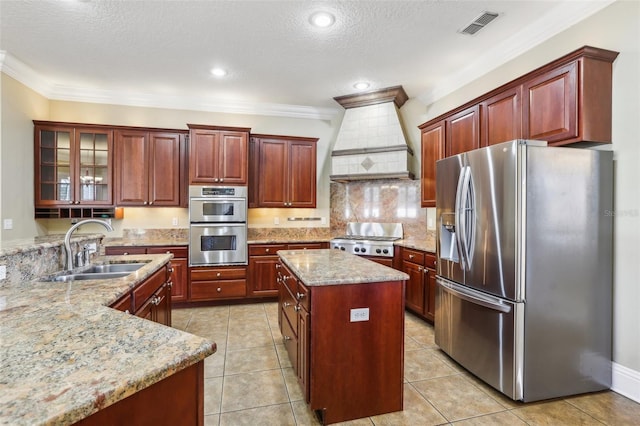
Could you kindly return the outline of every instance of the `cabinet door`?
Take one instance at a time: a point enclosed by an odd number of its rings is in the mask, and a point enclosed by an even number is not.
[[[403,266],[402,270],[409,275],[409,279],[406,283],[406,299],[405,303],[406,307],[421,314],[424,314],[425,291],[424,284],[424,277],[423,266],[410,262],[403,261]]]
[[[193,129],[190,131],[189,150],[189,180],[190,184],[209,184],[218,182],[219,148],[219,131],[198,129]]]
[[[509,89],[485,101],[481,104],[482,112],[482,139],[481,144],[483,147],[493,145],[499,143],[522,138],[522,117],[521,94],[521,86]]]
[[[74,129],[61,126],[35,126],[35,202],[36,206],[54,206],[75,204],[75,188],[74,181],[76,176],[73,166],[75,156]]]
[[[248,208],[255,208],[259,207],[258,193],[260,173],[259,172],[259,140],[256,138],[250,138],[249,145],[249,161],[248,166],[249,170],[248,181]]]
[[[277,296],[278,288],[276,280],[277,276],[276,266],[278,263],[278,256],[250,256],[249,263],[249,288],[250,296],[257,297]]]
[[[290,143],[289,156],[289,180],[288,184],[289,190],[289,198],[288,196],[289,207],[312,208],[316,207],[316,143],[294,141]]]
[[[181,153],[180,148],[181,138],[180,134],[174,133],[150,133],[149,138],[149,205],[162,206],[180,206],[180,179]]]
[[[446,128],[445,133],[447,144],[447,157],[476,149],[480,147],[479,123],[480,105],[475,105],[460,112],[446,119]]]
[[[129,131],[116,131],[115,143],[116,157],[116,205],[144,206],[148,204],[148,195],[149,191],[148,186],[149,165],[148,156],[148,132],[131,130]]]
[[[433,322],[435,315],[435,302],[436,280],[436,273],[434,269],[423,268],[426,274],[425,283],[426,288],[425,291],[426,302],[425,300],[425,317]]]
[[[248,135],[244,132],[233,132],[225,131],[220,133],[219,147],[219,182],[226,184],[246,185],[248,176],[247,166],[248,160]]]
[[[187,262],[188,251],[187,247],[173,246],[167,247],[148,247],[147,252],[149,254],[158,254],[171,253],[175,256],[171,260],[171,264],[172,272],[170,278],[172,285],[171,291],[172,297],[172,302],[187,301],[188,276],[188,260]]]
[[[421,138],[421,207],[436,207],[436,162],[444,157],[445,139],[445,129],[444,120],[424,129]]]
[[[575,62],[548,72],[524,83],[523,87],[524,99],[523,113],[524,117],[524,136],[528,139],[544,140],[550,142],[554,142],[577,137],[578,133],[577,86],[577,63]]]
[[[87,205],[112,205],[113,201],[112,190],[112,163],[113,141],[112,131],[108,129],[99,130],[94,128],[75,128],[75,140],[78,153],[78,174],[76,190],[76,204]]]
[[[155,294],[152,301],[153,308],[152,321],[168,326],[171,326],[171,288],[165,283]]]
[[[260,172],[259,207],[285,207],[287,202],[288,161],[288,147],[286,141],[263,139],[260,142],[260,159],[259,166]]]

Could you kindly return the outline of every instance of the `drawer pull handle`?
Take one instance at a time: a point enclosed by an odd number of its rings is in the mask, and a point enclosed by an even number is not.
[[[219,293],[220,293],[222,289],[219,287],[215,290]]]
[[[124,252],[123,255],[129,255],[129,252]]]
[[[291,340],[291,337],[289,336],[283,336],[283,339],[286,341]]]
[[[130,312],[128,309],[123,312],[126,314],[130,314]]]
[[[413,259],[414,257],[414,255],[413,254],[409,254],[409,259]]]
[[[283,308],[287,308],[288,307],[292,305],[288,302],[284,302],[283,304]]]
[[[172,288],[173,283],[171,282],[173,281],[169,281],[168,283],[167,281],[167,286],[170,288]]]
[[[299,305],[297,305],[294,307],[294,311],[296,312],[299,312],[301,308]]]
[[[266,247],[265,252],[269,253],[267,252],[270,252],[270,250],[271,249],[267,248]]]
[[[297,300],[300,300],[304,298],[305,294],[297,292],[296,295]]]
[[[171,273],[175,272],[174,271],[174,269],[175,268],[172,267],[168,268],[168,272]]]
[[[219,277],[221,276],[221,274],[219,271],[216,276]]]

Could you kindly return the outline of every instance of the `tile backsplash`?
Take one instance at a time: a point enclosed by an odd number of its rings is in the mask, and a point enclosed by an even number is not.
[[[399,222],[403,224],[404,238],[424,238],[428,236],[427,225],[427,209],[420,206],[420,180],[404,180],[394,179],[392,180],[377,180],[355,181],[343,183],[334,182],[330,183],[331,209],[331,235],[335,236],[344,234],[347,222]]]

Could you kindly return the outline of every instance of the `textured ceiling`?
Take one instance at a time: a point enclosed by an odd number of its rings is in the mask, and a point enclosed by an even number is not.
[[[63,99],[201,109],[301,115],[315,111],[320,115],[340,109],[332,97],[356,92],[352,85],[364,79],[372,83],[371,89],[403,85],[409,96],[431,102],[609,4],[611,0],[532,1],[528,0],[496,1],[183,1],[84,1],[0,0],[0,51],[4,51],[2,70],[53,99]],[[473,37],[457,33],[484,11],[499,12],[500,16]],[[312,28],[308,21],[309,15],[316,10],[328,10],[336,16],[336,24],[327,29]],[[230,73],[223,79],[213,77],[209,71],[214,65],[226,68]]]

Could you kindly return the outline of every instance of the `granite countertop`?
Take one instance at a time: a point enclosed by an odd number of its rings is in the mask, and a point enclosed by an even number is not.
[[[317,250],[284,250],[278,251],[278,255],[297,277],[307,286],[316,286],[380,282],[389,281],[408,280],[410,276],[402,272],[355,255],[332,249],[321,249]]]
[[[141,261],[150,263],[127,277],[107,280],[73,281],[67,283],[32,281],[0,288],[0,414],[0,424],[22,425],[45,424],[71,424],[91,414],[202,360],[216,350],[215,343],[199,337],[109,308],[111,304],[170,260],[171,254],[154,255],[104,256],[92,263]]]
[[[394,241],[394,245],[399,246],[420,250],[428,252],[435,253],[436,251],[436,245],[435,238],[428,238],[410,238],[398,240]]]

